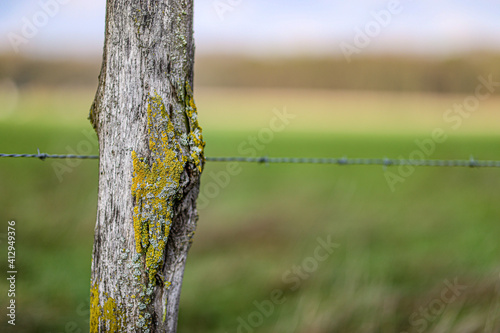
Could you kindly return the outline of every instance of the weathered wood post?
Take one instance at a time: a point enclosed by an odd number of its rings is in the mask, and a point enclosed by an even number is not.
[[[196,201],[199,190],[199,179],[204,163],[203,149],[204,144],[192,92],[194,52],[193,31],[193,0],[107,0],[105,41],[102,66],[96,96],[90,112],[90,120],[97,132],[100,148],[99,193],[92,266],[90,331],[96,332],[176,332],[180,293],[186,259],[194,235],[197,218]]]

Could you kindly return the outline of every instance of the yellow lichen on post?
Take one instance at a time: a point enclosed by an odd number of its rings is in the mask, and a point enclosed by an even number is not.
[[[124,317],[122,312],[117,309],[116,303],[113,298],[108,297],[103,307],[100,306],[99,299],[99,295],[98,286],[95,282],[91,289],[90,304],[90,333],[95,333],[99,332],[100,323],[104,324],[106,328],[106,332],[114,333],[121,332],[124,325]]]
[[[203,140],[202,129],[198,122],[198,117],[196,104],[195,104],[192,90],[188,82],[186,85],[187,98],[185,104],[187,119],[188,117],[190,130],[189,137],[191,140],[190,144],[191,148],[191,157],[197,168],[201,174],[202,170],[204,159],[204,151],[205,143]]]
[[[147,248],[149,244],[148,229],[148,225],[139,218],[140,214],[140,208],[137,204],[134,208],[133,221],[134,229],[135,233],[136,249],[138,253],[141,253],[143,248]],[[147,179],[147,169],[143,163],[139,159],[133,150],[132,154],[134,177],[132,184],[132,194],[135,195],[140,191],[140,187]]]
[[[107,324],[108,328],[107,332],[113,333],[117,333],[121,332],[122,325],[121,318],[122,316],[117,309],[114,299],[108,298],[104,305],[102,309],[102,315],[103,319]]]
[[[147,311],[147,306],[151,304],[155,286],[159,280],[164,289],[168,290],[171,283],[162,276],[161,271],[163,264],[169,235],[174,216],[174,203],[181,198],[181,176],[185,173],[187,178],[203,170],[204,158],[204,145],[201,128],[198,123],[196,106],[192,94],[191,89],[187,83],[184,96],[179,101],[181,109],[176,109],[174,104],[170,115],[160,96],[156,93],[148,98],[147,117],[147,128],[149,152],[148,157],[142,158],[133,150],[132,155],[133,173],[132,178],[131,193],[134,198],[133,223],[136,250],[137,254],[134,260],[135,269],[134,274],[137,279],[139,288],[138,292],[140,316],[137,325],[143,329],[147,329],[151,323],[151,316]]]
[[[132,194],[135,198],[135,204],[133,218],[137,253],[146,253],[146,265],[150,284],[154,284],[155,276],[163,261],[164,252],[172,221],[172,209],[174,197],[178,190],[181,175],[184,170],[185,161],[181,156],[181,147],[176,138],[174,126],[169,118],[161,98],[157,94],[149,99],[148,112],[148,122],[149,148],[151,152],[151,165],[139,158],[134,150],[132,154],[133,166]]]
[[[101,315],[101,310],[99,306],[99,299],[98,286],[96,282],[92,287],[91,289],[90,302],[90,333],[96,333],[98,332],[99,324],[99,319]]]

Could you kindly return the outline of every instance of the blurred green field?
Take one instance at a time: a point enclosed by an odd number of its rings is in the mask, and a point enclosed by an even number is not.
[[[500,332],[500,250],[498,243],[500,232],[500,170],[494,169],[444,168],[419,168],[392,192],[387,183],[384,172],[398,172],[395,168],[353,166],[345,167],[318,165],[239,165],[242,171],[223,184],[215,179],[227,168],[226,164],[208,163],[203,175],[201,194],[205,197],[195,240],[186,269],[178,332]],[[206,156],[240,155],[239,146],[269,126],[275,110],[284,110],[296,116],[285,129],[257,151],[259,155],[311,157],[408,157],[417,147],[414,141],[428,139],[433,129],[442,128],[448,136],[447,141],[437,146],[430,158],[500,159],[498,125],[500,98],[485,100],[456,131],[443,120],[442,114],[455,103],[461,103],[466,96],[285,90],[197,89],[197,101],[207,146]],[[17,324],[14,332],[88,332],[88,305],[91,256],[97,197],[97,161],[52,161],[0,159],[0,213],[2,250],[0,268],[6,272],[5,234],[8,219],[17,221]],[[95,138],[85,117],[94,92],[85,90],[20,90],[17,106],[0,115],[0,153],[35,153],[37,148],[48,153],[98,153]],[[315,257],[319,239],[334,241],[339,246],[322,262]],[[282,303],[259,310],[260,306],[268,304],[277,289]],[[456,282],[465,288],[449,291],[447,285]],[[10,332],[2,314],[0,332]],[[5,296],[7,284],[2,278],[0,292]],[[0,307],[6,309],[6,297],[1,297]],[[15,105],[4,100],[2,105]]]

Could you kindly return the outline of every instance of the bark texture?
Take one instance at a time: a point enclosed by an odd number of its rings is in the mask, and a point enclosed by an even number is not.
[[[179,299],[186,259],[194,234],[197,220],[196,201],[199,189],[199,178],[204,164],[203,149],[204,145],[192,93],[194,51],[193,34],[193,0],[107,0],[105,44],[102,65],[97,93],[89,117],[98,135],[100,150],[99,193],[92,266],[90,332],[176,332]]]

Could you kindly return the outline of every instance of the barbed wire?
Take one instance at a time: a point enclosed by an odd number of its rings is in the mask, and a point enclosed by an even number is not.
[[[38,150],[37,154],[1,154],[0,152],[0,157],[21,158],[37,158],[43,161],[44,160],[49,158],[56,159],[99,159],[99,156],[95,155],[74,155],[70,154],[68,155],[64,155],[50,154],[42,153]]]
[[[212,162],[237,162],[260,163],[265,164],[272,163],[285,164],[289,163],[298,164],[333,164],[342,166],[345,165],[368,165],[391,166],[409,165],[414,166],[445,167],[490,167],[500,168],[500,161],[480,160],[476,160],[472,157],[468,160],[453,160],[431,159],[413,160],[381,158],[349,158],[345,157],[339,158],[278,158],[258,157],[254,158],[236,157],[207,157],[206,160]]]
[[[245,163],[276,164],[326,164],[343,166],[350,165],[377,165],[386,167],[393,166],[400,166],[404,165],[413,166],[444,167],[460,167],[483,168],[500,168],[500,161],[494,160],[476,160],[471,156],[468,160],[450,159],[411,159],[407,160],[403,159],[377,158],[349,158],[345,157],[339,158],[294,158],[282,157],[284,158],[268,157],[205,157],[206,162],[241,162]],[[4,154],[0,153],[0,158],[37,158],[41,160],[50,159],[99,159],[98,155],[63,155],[42,153],[38,150],[38,154]]]

